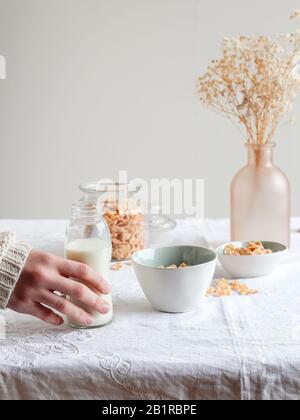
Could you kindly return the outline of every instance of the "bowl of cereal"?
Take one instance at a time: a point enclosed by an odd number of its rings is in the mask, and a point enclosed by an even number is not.
[[[135,253],[132,258],[134,269],[139,283],[146,297],[154,309],[161,312],[174,313],[183,313],[195,311],[199,308],[204,297],[212,282],[215,271],[217,257],[215,252],[208,249],[196,246],[172,246],[148,249]]]
[[[216,252],[220,262],[225,270],[234,278],[251,278],[267,276],[277,269],[282,262],[287,252],[287,247],[279,243],[263,241],[242,241],[238,242],[233,242],[222,245],[218,248]]]

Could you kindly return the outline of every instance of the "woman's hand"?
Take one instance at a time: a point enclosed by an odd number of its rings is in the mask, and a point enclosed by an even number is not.
[[[20,313],[31,315],[53,325],[60,325],[64,322],[62,317],[53,312],[49,307],[60,313],[69,317],[80,325],[90,326],[93,321],[92,316],[82,309],[76,306],[66,299],[55,294],[54,291],[67,295],[85,305],[93,311],[97,311],[104,314],[110,310],[109,305],[98,295],[111,293],[109,284],[87,265],[71,261],[46,253],[33,250],[30,254],[14,291],[9,301],[8,308]],[[71,279],[71,278],[79,279],[77,281]]]

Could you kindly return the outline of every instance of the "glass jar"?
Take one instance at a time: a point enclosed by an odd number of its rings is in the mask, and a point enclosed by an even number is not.
[[[134,253],[144,249],[148,243],[148,233],[145,214],[145,209],[140,196],[141,187],[133,184],[109,183],[91,183],[80,186],[81,190],[86,194],[99,194],[99,202],[101,206],[103,216],[109,228],[112,242],[112,258],[116,261],[121,261],[130,259]]]
[[[96,196],[88,195],[81,200],[74,204],[72,208],[72,216],[66,232],[65,251],[65,257],[70,260],[86,264],[92,268],[101,276],[107,280],[109,279],[111,256],[111,240],[108,228],[102,216],[101,210],[97,204]],[[69,298],[72,303],[82,308],[87,312],[92,315],[94,321],[92,325],[88,327],[79,325],[71,319],[67,320],[72,327],[79,328],[96,328],[107,324],[113,319],[113,306],[111,293],[108,295],[102,295],[102,297],[111,307],[110,311],[106,314],[102,314],[91,310],[80,302],[73,299]]]
[[[274,144],[266,144],[262,145],[252,144],[247,144],[248,152],[248,164],[237,173],[232,182],[231,189],[231,241],[252,240],[272,241],[281,243],[289,247],[290,243],[290,184],[285,174],[277,167],[273,163],[273,154]]]
[[[177,222],[171,216],[164,213],[160,205],[156,204],[149,204],[149,213],[147,217],[148,233],[149,243],[151,247],[163,246],[167,246],[173,243],[171,232],[176,228]]]

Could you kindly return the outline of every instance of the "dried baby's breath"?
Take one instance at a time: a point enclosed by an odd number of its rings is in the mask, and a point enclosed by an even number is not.
[[[300,20],[300,10],[295,10],[291,12],[290,19],[293,20]]]
[[[286,34],[278,39],[265,36],[242,36],[238,38],[223,38],[222,57],[218,60],[213,60],[207,71],[198,81],[198,88],[200,99],[205,105],[243,127],[246,133],[246,138],[249,143],[265,144],[271,142],[281,119],[290,111],[300,88],[300,31],[297,30],[293,33]],[[296,10],[291,15],[291,19],[300,19],[300,10]]]

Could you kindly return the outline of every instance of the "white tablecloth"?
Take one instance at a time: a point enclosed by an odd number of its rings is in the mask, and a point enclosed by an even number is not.
[[[205,299],[201,310],[197,313],[178,315],[161,314],[152,310],[140,289],[132,269],[128,267],[118,272],[112,272],[111,279],[113,286],[115,317],[111,324],[98,330],[78,331],[66,327],[52,328],[37,320],[8,311],[0,313],[6,322],[6,339],[0,337],[0,399],[244,399],[300,399],[300,235],[294,232],[292,249],[283,265],[271,277],[248,280],[248,284],[261,291],[258,295],[248,297],[234,296],[220,299],[214,298]],[[32,245],[62,255],[65,221],[0,221],[0,230],[15,230],[20,238],[30,241]],[[181,220],[174,232],[164,238],[164,244],[176,243],[199,244],[215,248],[220,243],[228,240],[228,220]],[[293,228],[300,228],[300,220],[293,220]],[[215,277],[225,276],[220,266]]]

